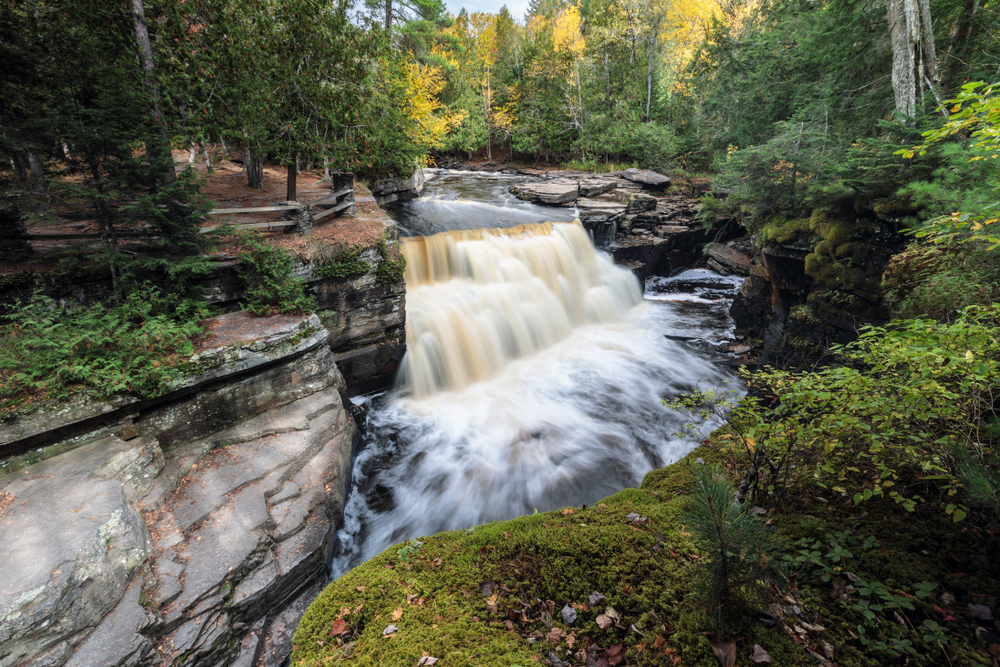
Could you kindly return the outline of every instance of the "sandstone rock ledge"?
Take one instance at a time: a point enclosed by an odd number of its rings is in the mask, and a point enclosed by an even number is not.
[[[233,329],[224,350],[216,345],[208,356],[214,386],[211,403],[232,398],[225,388],[248,381],[243,376],[226,377],[224,368],[241,369],[250,353],[269,356],[269,373],[261,377],[273,379],[287,376],[304,383],[303,392],[263,391],[259,402],[236,401],[228,414],[240,419],[221,428],[196,400],[157,410],[184,415],[199,437],[182,441],[157,439],[155,430],[134,419],[108,436],[105,428],[93,432],[101,436],[0,478],[0,666],[278,666],[289,653],[291,632],[305,608],[326,581],[335,532],[350,482],[350,468],[360,438],[341,400],[338,385],[343,384],[325,339],[325,330],[312,318],[268,324],[265,319],[254,324],[274,330]],[[317,330],[324,333],[322,345],[311,352],[301,351]],[[176,419],[162,419],[165,434],[172,434]],[[252,341],[239,342],[239,330],[253,332]]]

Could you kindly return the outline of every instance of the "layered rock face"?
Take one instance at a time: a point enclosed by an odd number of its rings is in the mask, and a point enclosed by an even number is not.
[[[86,411],[51,412],[51,434],[78,429],[72,439],[58,439],[34,455],[50,457],[31,465],[26,458],[16,459],[21,468],[0,478],[0,558],[0,667],[77,665],[279,665],[289,655],[291,632],[303,610],[326,582],[333,541],[349,486],[352,459],[360,441],[337,386],[343,384],[329,348],[327,332],[315,316],[241,322],[239,313],[220,317],[218,343],[191,361],[200,371],[187,380],[184,396],[168,395],[155,405],[132,405],[108,411],[98,428]]]
[[[775,227],[765,227],[763,235],[778,239],[753,247],[754,263],[730,310],[736,326],[736,335],[756,341],[759,349],[759,363],[789,369],[806,368],[823,361],[829,346],[854,341],[863,325],[884,323],[890,315],[879,294],[882,275],[892,255],[901,250],[905,242],[892,223],[858,216],[837,217],[818,211],[810,220],[785,222],[785,229],[793,229],[798,221],[802,230],[793,235]]]

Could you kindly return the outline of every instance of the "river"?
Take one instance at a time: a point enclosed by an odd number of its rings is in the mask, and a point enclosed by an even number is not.
[[[663,407],[660,400],[697,386],[739,389],[739,384],[714,345],[729,337],[732,325],[726,310],[741,280],[693,269],[672,277],[652,277],[643,285],[594,246],[569,209],[541,207],[518,201],[507,192],[516,177],[449,172],[430,182],[421,197],[393,210],[406,238],[401,242],[407,258],[407,353],[395,390],[355,399],[367,409],[366,446],[355,462],[354,479],[332,567],[334,578],[393,544],[411,538],[563,507],[592,503],[623,488],[637,486],[646,472],[676,460],[693,448],[693,441],[677,434],[687,419]]]

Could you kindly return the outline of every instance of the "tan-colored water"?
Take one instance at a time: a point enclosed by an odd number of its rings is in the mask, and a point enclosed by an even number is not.
[[[430,236],[403,239],[401,245],[407,260],[407,352],[400,377],[403,390],[416,399],[444,390],[455,391],[498,374],[511,360],[526,357],[567,337],[575,327],[619,321],[629,309],[641,302],[640,285],[630,272],[614,266],[609,259],[596,253],[585,229],[578,223],[545,223],[501,229],[457,230]]]

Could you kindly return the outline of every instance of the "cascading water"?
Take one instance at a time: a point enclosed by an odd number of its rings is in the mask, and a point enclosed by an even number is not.
[[[661,399],[698,385],[713,386],[734,380],[716,356],[696,345],[664,337],[689,335],[708,340],[724,338],[730,326],[720,295],[733,288],[732,282],[707,273],[654,283],[660,303],[649,303],[634,276],[595,251],[580,223],[546,223],[502,229],[465,230],[402,240],[407,262],[407,352],[397,390],[360,400],[367,404],[367,447],[356,460],[354,483],[332,568],[335,577],[394,543],[414,537],[566,506],[592,503],[623,488],[637,485],[646,472],[681,457],[692,445],[675,434],[686,420],[662,406]]]
[[[578,224],[544,224],[511,228],[456,232],[405,239],[402,248],[407,260],[407,352],[401,373],[401,386],[413,398],[425,398],[441,390],[459,391],[472,383],[494,377],[513,360],[527,357],[568,337],[574,328],[584,325],[617,322],[642,299],[635,277],[613,266],[610,260],[595,253],[585,230]]]

